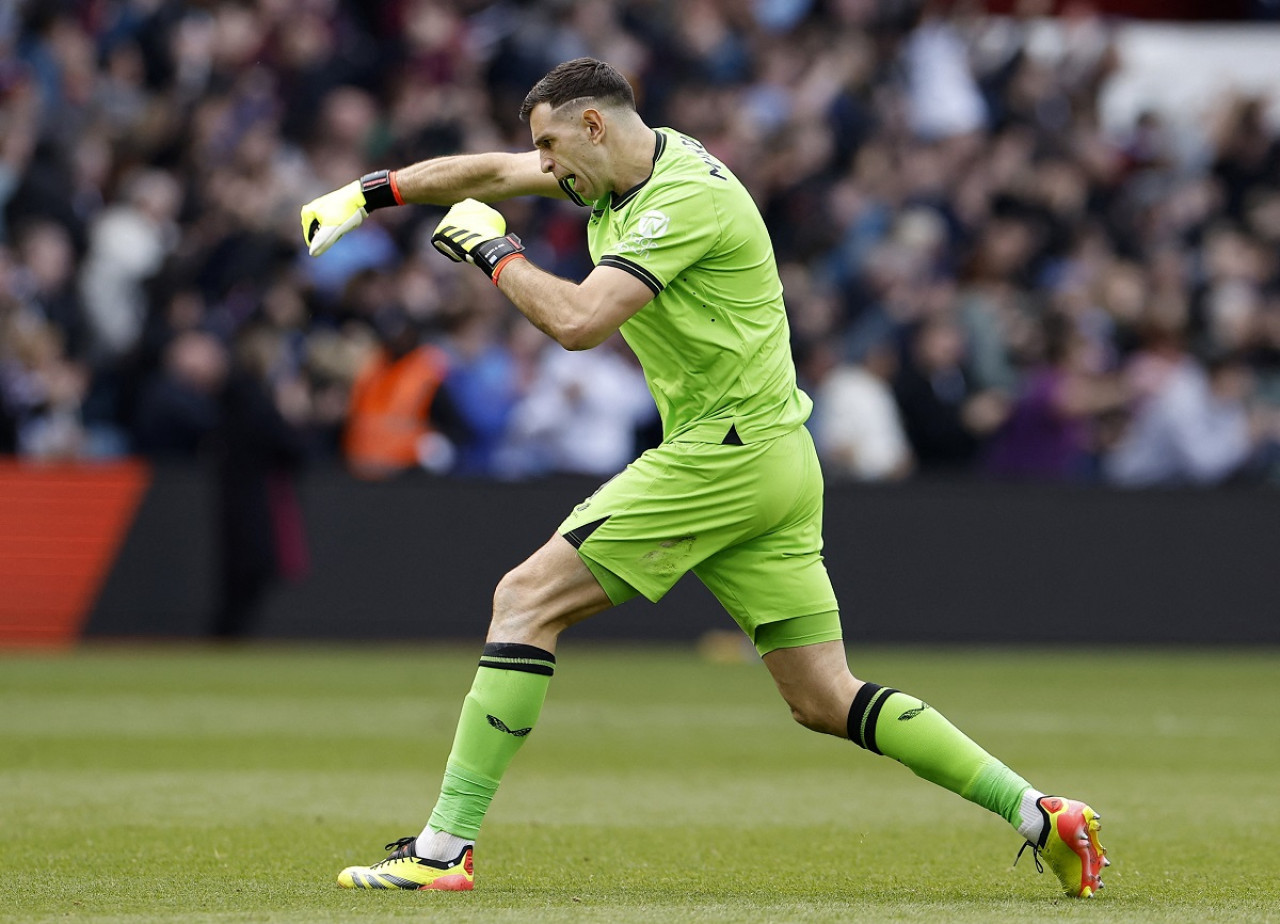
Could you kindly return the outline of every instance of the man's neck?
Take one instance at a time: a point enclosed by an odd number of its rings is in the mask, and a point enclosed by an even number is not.
[[[657,133],[637,117],[632,125],[627,126],[618,148],[621,153],[619,166],[615,174],[613,193],[620,195],[625,193],[647,180],[652,173],[657,142]]]

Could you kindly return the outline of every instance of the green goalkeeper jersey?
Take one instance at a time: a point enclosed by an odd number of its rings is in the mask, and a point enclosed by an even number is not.
[[[654,291],[654,299],[623,324],[620,331],[639,359],[662,419],[664,442],[753,442],[771,439],[800,427],[809,416],[813,402],[797,387],[782,290],[767,229],[751,197],[739,181],[697,141],[671,129],[659,128],[651,177],[622,195],[611,194],[593,203],[587,234],[593,262],[630,272]]]

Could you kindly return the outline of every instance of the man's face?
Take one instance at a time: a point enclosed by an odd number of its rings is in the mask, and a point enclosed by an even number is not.
[[[599,146],[593,143],[591,126],[583,119],[581,111],[577,107],[567,106],[556,114],[547,103],[541,103],[529,113],[529,123],[534,145],[540,154],[542,172],[552,174],[559,182],[571,178],[572,187],[583,200],[590,202],[599,198],[608,191],[608,183],[602,175],[602,159]]]

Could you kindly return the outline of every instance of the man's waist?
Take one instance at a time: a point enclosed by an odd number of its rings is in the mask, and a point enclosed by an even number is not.
[[[748,415],[696,420],[677,427],[664,437],[664,442],[742,445],[776,439],[803,426],[808,416],[808,412],[782,415],[765,420]]]

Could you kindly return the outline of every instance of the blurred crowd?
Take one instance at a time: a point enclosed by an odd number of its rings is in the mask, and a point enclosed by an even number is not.
[[[830,479],[882,480],[945,474],[1142,486],[1277,480],[1280,422],[1280,136],[1267,120],[1267,99],[1224,97],[1199,146],[1182,144],[1154,109],[1117,133],[1102,130],[1099,95],[1120,63],[1108,21],[1082,2],[1061,10],[1051,43],[1027,41],[1046,5],[1025,2],[1014,17],[986,18],[969,5],[908,0],[507,0],[202,0],[20,0],[0,7],[0,451],[35,458],[214,458],[241,471],[333,462],[374,480],[409,471],[510,479],[560,472],[610,475],[661,434],[636,361],[617,338],[595,352],[567,354],[527,324],[481,274],[442,260],[427,243],[441,210],[423,207],[382,210],[319,260],[301,247],[299,205],[370,171],[455,152],[529,148],[528,128],[516,116],[526,90],[555,63],[584,54],[608,60],[632,78],[645,121],[691,133],[736,172],[754,195],[774,237],[802,383],[816,401],[811,425]],[[501,207],[539,265],[572,279],[589,272],[582,213],[566,202],[516,200]]]

